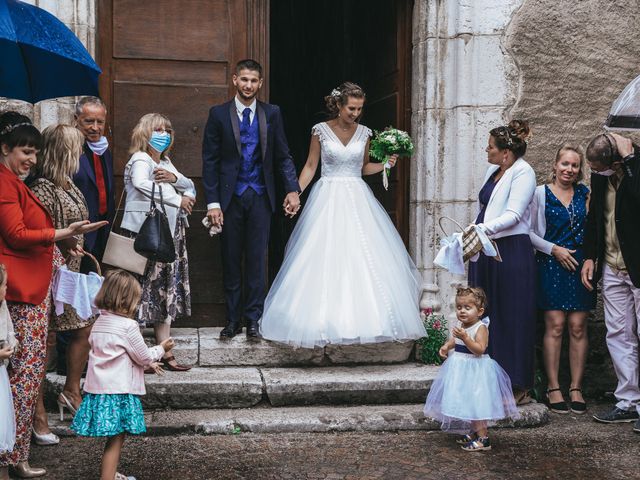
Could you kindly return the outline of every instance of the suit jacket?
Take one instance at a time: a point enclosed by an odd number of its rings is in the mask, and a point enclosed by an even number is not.
[[[9,278],[7,288],[6,300],[37,305],[43,302],[47,294],[51,280],[53,267],[53,243],[55,231],[51,217],[46,209],[23,181],[6,167],[0,163],[0,262],[5,264]]]
[[[207,203],[220,203],[223,211],[227,208],[233,195],[242,160],[239,124],[234,98],[228,102],[211,108],[205,129],[203,143],[203,181]],[[285,191],[290,192],[299,190],[295,167],[291,158],[283,126],[281,114],[278,106],[257,101],[256,116],[259,122],[260,138],[264,180],[272,211],[276,209],[275,180],[275,173],[282,175]]]
[[[616,194],[615,215],[616,229],[622,255],[631,280],[635,287],[640,288],[640,249],[638,245],[640,238],[640,225],[638,213],[640,209],[640,152],[636,149],[634,157],[626,162],[633,176],[625,174],[621,181]],[[585,258],[594,260],[596,264],[594,279],[595,283],[600,279],[604,267],[605,233],[605,220],[604,209],[608,178],[594,173],[591,177],[591,194],[587,219],[584,244]]]
[[[135,320],[121,316],[111,312],[102,311],[92,328],[89,340],[91,347],[84,389],[86,393],[101,394],[128,394],[145,395],[144,374],[144,367],[161,358],[165,352],[162,346],[147,347],[140,332],[139,324]]]
[[[85,198],[89,212],[89,221],[94,222],[101,220],[99,213],[99,196],[93,164],[93,153],[85,143],[83,153],[80,158],[80,167],[78,172],[74,175],[73,180],[74,184],[79,188]],[[105,171],[104,171],[107,196],[107,219],[111,224],[115,216],[115,211],[116,207],[114,197],[113,162],[111,153],[108,149],[103,155]],[[85,235],[85,249],[89,251],[93,250],[98,232],[92,232]],[[110,229],[110,224],[102,228]]]
[[[494,188],[486,208],[482,227],[489,237],[493,239],[512,235],[521,234],[530,235],[530,207],[536,187],[536,180],[535,173],[532,168],[523,158],[519,158],[502,176]],[[482,185],[496,172],[499,166],[491,165],[487,171]],[[480,204],[477,209],[480,211]]]

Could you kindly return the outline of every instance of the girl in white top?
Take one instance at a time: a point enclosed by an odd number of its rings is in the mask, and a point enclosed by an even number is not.
[[[153,324],[157,343],[170,337],[170,326],[178,317],[191,315],[190,290],[186,241],[187,216],[191,214],[196,196],[194,182],[181,174],[172,163],[168,154],[176,138],[170,120],[159,113],[151,113],[143,116],[133,130],[130,151],[132,155],[125,168],[124,175],[126,194],[125,211],[121,226],[135,236],[146,218],[153,189],[156,203],[163,201],[176,249],[176,260],[172,263],[148,262],[146,270],[141,279],[143,293],[137,318],[140,325]],[[185,371],[191,368],[177,363],[171,351],[163,359],[164,368],[174,371]]]
[[[446,431],[465,434],[457,441],[465,451],[491,450],[487,427],[503,418],[518,418],[519,414],[511,390],[511,383],[508,376],[500,366],[485,353],[489,340],[488,319],[480,320],[484,312],[486,297],[481,288],[459,288],[456,295],[456,311],[458,323],[453,330],[453,336],[440,348],[439,355],[446,359],[430,389],[424,408],[425,415],[441,422],[441,428]]]
[[[4,412],[0,416],[0,452],[5,453],[12,452],[15,440],[15,420],[12,393],[6,368],[9,360],[17,343],[14,333],[13,326],[5,300],[7,285],[7,273],[4,265],[0,263],[0,412]],[[0,477],[2,477],[2,471],[3,467],[0,467]]]

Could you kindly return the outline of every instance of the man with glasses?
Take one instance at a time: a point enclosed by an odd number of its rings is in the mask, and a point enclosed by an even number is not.
[[[589,144],[586,154],[592,171],[591,182],[592,189],[584,241],[585,260],[581,273],[582,282],[590,291],[602,277],[602,294],[607,332],[607,344],[618,380],[615,396],[618,401],[612,410],[594,415],[596,421],[604,423],[635,422],[634,431],[640,433],[639,339],[640,335],[640,249],[638,243],[640,236],[639,214],[640,210],[640,150],[628,139],[613,133],[597,135]]]

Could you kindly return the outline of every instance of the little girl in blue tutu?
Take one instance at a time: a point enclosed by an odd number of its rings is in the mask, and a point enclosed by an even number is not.
[[[149,365],[159,374],[163,373],[158,362],[166,352],[174,348],[174,341],[170,338],[151,348],[146,347],[137,322],[134,318],[141,294],[140,283],[130,274],[122,270],[113,270],[107,274],[103,284],[95,299],[96,306],[102,311],[94,324],[89,339],[91,347],[84,389],[85,395],[70,427],[80,436],[99,437],[108,437],[101,464],[101,480],[119,480],[134,479],[116,472],[126,433],[137,434],[146,432],[142,407],[139,396],[146,393],[144,383],[144,368]]]
[[[488,426],[499,420],[509,418],[514,419],[519,417],[508,375],[494,360],[484,353],[488,345],[488,318],[480,320],[486,306],[486,295],[482,289],[465,287],[457,289],[456,298],[456,312],[458,323],[452,332],[453,336],[440,348],[439,355],[446,359],[430,389],[424,408],[424,415],[440,422],[442,430],[464,435],[456,441],[465,451],[481,451],[492,449],[488,433]],[[453,347],[454,353],[448,353]]]

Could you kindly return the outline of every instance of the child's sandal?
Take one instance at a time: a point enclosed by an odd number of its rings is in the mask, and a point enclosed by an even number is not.
[[[116,472],[114,479],[115,480],[136,480],[135,477],[129,476],[127,476],[118,472]]]
[[[477,439],[466,444],[461,446],[462,449],[466,451],[486,451],[491,450],[491,445],[489,437],[478,437]]]
[[[467,435],[460,436],[456,441],[456,443],[460,445],[464,445],[469,443],[472,442],[478,438],[476,434],[465,434]]]

